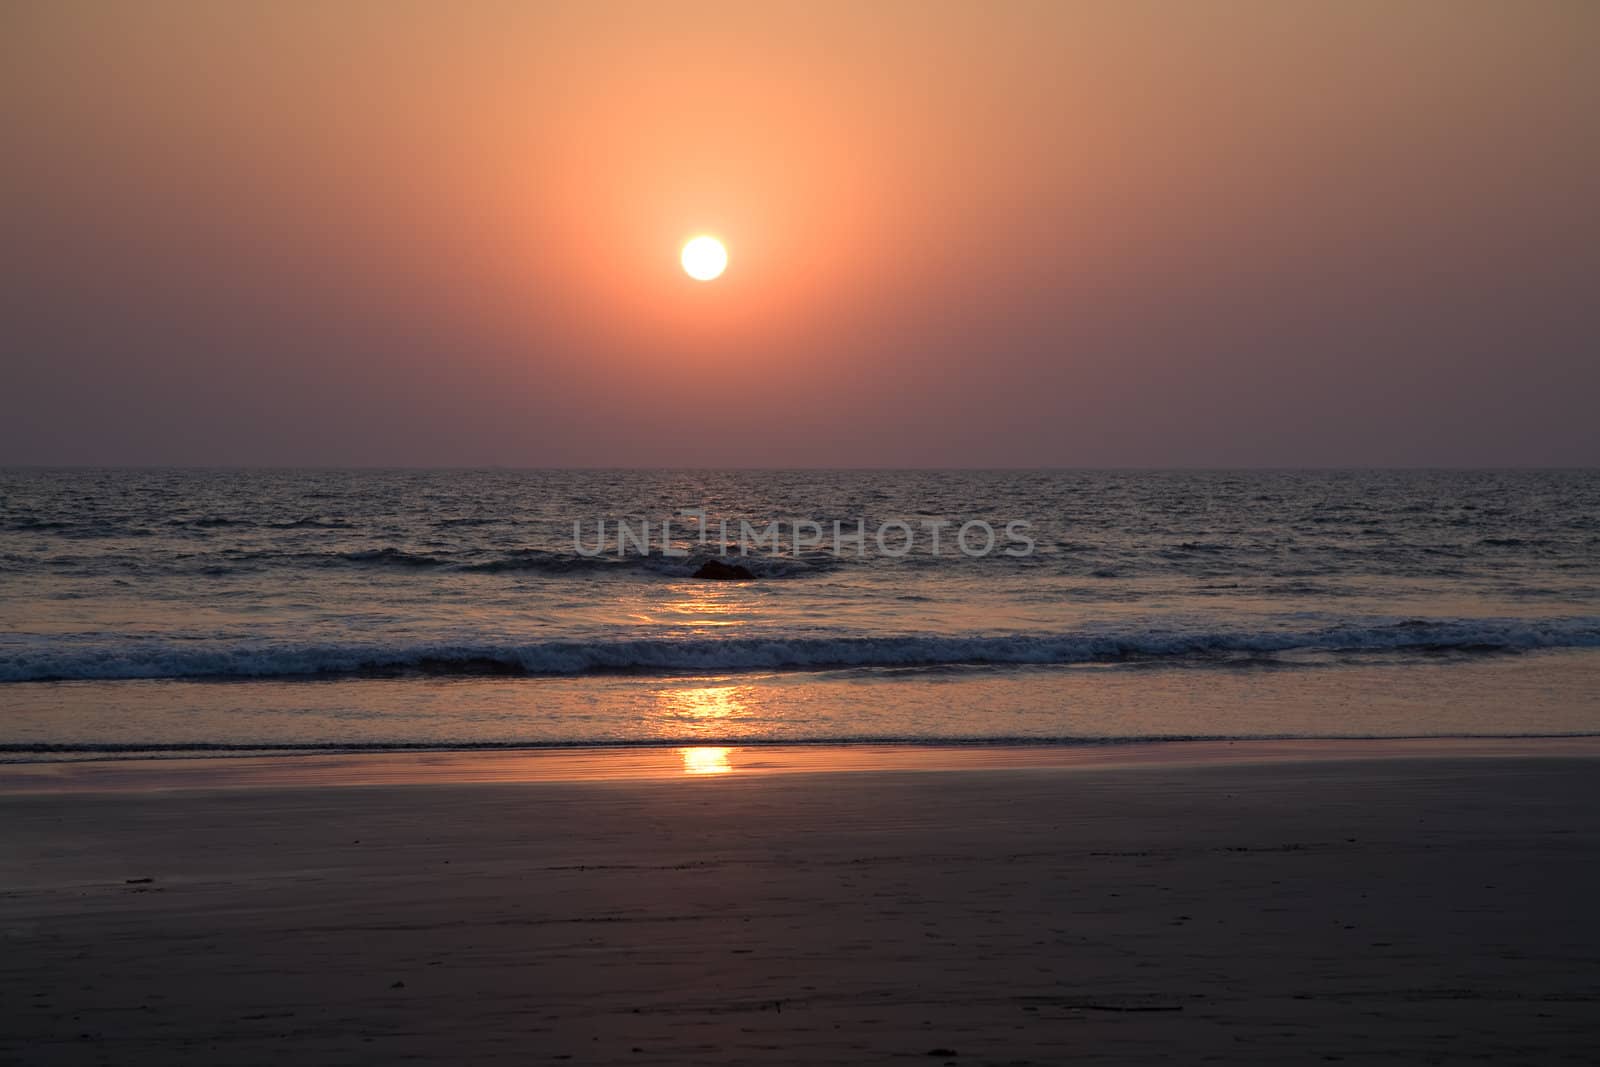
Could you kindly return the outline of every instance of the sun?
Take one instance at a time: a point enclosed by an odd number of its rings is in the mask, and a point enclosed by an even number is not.
[[[724,246],[715,238],[708,236],[698,236],[685,243],[681,253],[681,262],[684,270],[691,277],[699,281],[711,281],[720,276],[726,268],[728,257]]]

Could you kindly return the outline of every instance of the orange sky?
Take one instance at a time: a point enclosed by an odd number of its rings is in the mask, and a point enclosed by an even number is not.
[[[9,3],[0,16],[0,120],[9,159],[0,186],[11,388],[0,401],[0,462],[748,465],[1003,465],[1600,462],[1600,439],[1580,397],[1595,394],[1598,147],[1592,110],[1600,95],[1600,6],[1579,1],[1262,3],[426,4]],[[680,272],[677,249],[699,231],[721,236],[733,259],[722,280],[699,286]]]

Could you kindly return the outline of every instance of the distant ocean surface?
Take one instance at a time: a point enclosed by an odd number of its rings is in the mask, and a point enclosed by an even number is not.
[[[1100,742],[1156,738],[1600,734],[1600,471],[834,472],[688,471],[0,470],[0,759],[366,747],[862,740]],[[651,522],[650,550],[592,556],[597,521]],[[782,524],[783,551],[742,556],[720,537],[720,523]],[[953,548],[957,527],[980,519],[1001,533],[998,549],[976,558]],[[757,580],[725,583],[690,577],[700,565],[728,550]],[[675,519],[672,557],[661,555],[660,520],[703,508],[715,534],[702,544],[693,520]],[[907,555],[880,552],[870,531],[897,520],[915,532]],[[834,521],[869,531],[865,553],[832,551]],[[792,550],[793,521],[818,522],[825,544]],[[1004,554],[1006,523],[1025,522],[1032,554]],[[941,552],[933,552],[924,523],[943,519]]]

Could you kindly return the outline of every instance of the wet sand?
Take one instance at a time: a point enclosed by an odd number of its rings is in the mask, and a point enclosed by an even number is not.
[[[538,1062],[610,1063],[893,1062],[1015,1063],[1197,1061],[1585,1062],[1600,1040],[1600,748],[1591,740],[1534,742],[1263,743],[1255,746],[1145,746],[1081,756],[1062,750],[758,750],[543,755],[488,753],[9,766],[0,768],[0,1061],[25,1063]]]

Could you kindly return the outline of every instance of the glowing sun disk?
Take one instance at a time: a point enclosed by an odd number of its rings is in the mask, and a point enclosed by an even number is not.
[[[711,236],[698,236],[685,243],[681,253],[681,262],[684,270],[691,277],[700,281],[710,281],[720,276],[726,268],[728,257],[725,249],[721,242]]]

